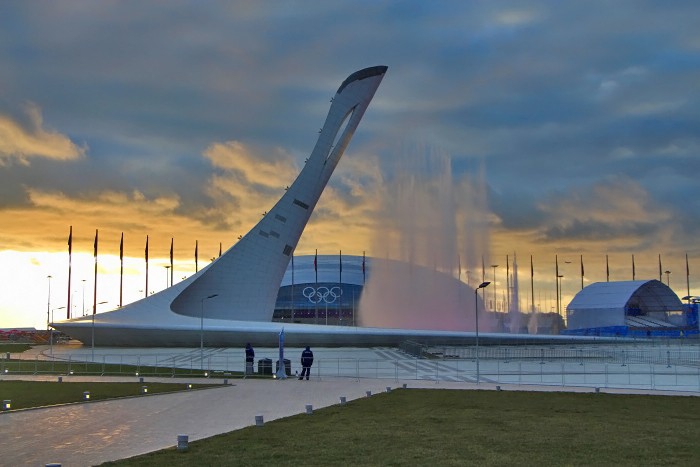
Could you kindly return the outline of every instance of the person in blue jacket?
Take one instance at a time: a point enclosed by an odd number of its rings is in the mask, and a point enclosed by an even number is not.
[[[246,367],[245,370],[245,375],[251,374],[253,373],[255,352],[251,344],[247,342],[245,350]]]
[[[313,363],[313,353],[307,345],[305,349],[301,355],[301,359],[302,371],[298,379],[301,380],[306,376],[306,380],[309,380],[310,373],[310,369]]]

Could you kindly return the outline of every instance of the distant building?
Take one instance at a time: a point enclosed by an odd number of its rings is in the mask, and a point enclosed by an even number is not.
[[[567,330],[562,332],[566,334],[596,336],[661,337],[682,337],[698,334],[697,304],[683,304],[675,293],[668,286],[657,280],[625,281],[593,283],[580,291],[566,308],[567,316]]]

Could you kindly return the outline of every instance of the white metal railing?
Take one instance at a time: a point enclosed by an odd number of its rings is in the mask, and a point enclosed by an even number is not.
[[[665,361],[639,362],[634,354],[618,353],[612,362],[609,358],[587,358],[576,352],[565,358],[554,359],[549,355],[524,358],[520,355],[497,355],[490,349],[479,350],[479,383],[528,385],[575,386],[610,388],[638,388],[645,389],[700,392],[700,366],[695,359],[694,363],[677,364],[685,358],[669,358]],[[90,351],[61,355],[60,359],[46,360],[37,356],[33,359],[0,361],[0,374],[20,373],[29,374],[57,374],[135,375],[171,377],[178,376],[242,376],[246,364],[240,353],[227,354],[219,349],[207,349],[202,360],[199,350],[176,354],[144,354],[110,353],[91,355]],[[317,358],[312,368],[312,376],[316,378],[373,378],[377,379],[445,381],[477,383],[476,358],[451,357],[449,358]],[[254,375],[275,373],[278,355],[263,354],[256,362]],[[292,376],[301,369],[297,362],[288,362]]]

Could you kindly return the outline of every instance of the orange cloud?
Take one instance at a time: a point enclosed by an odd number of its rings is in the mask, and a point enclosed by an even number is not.
[[[28,164],[31,157],[39,157],[57,160],[73,160],[83,157],[88,147],[75,145],[68,137],[55,131],[44,128],[41,110],[36,104],[29,104],[26,108],[26,112],[29,122],[28,126],[24,127],[7,115],[0,114],[0,166],[7,164],[13,159],[23,164]]]

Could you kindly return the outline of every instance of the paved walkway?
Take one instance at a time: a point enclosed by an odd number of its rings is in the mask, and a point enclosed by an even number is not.
[[[405,383],[392,380],[364,379],[331,379],[304,381],[289,379],[284,381],[249,379],[231,381],[232,385],[197,391],[70,405],[0,414],[0,464],[10,466],[42,466],[48,463],[60,463],[64,466],[86,466],[133,456],[175,445],[179,434],[187,434],[192,441],[254,425],[256,415],[263,415],[265,422],[305,412],[305,404],[311,404],[316,409],[339,403],[339,396],[345,396],[348,401],[366,396],[368,390],[374,394],[385,391],[387,387],[400,388]],[[477,389],[476,385],[472,383],[406,381],[408,388]],[[592,392],[591,388],[538,387],[504,386],[503,390],[528,390]],[[64,381],[126,380],[134,382],[134,378],[64,377]],[[2,380],[16,379],[55,380],[55,377],[44,376],[32,377],[1,377]],[[684,395],[677,392],[669,393],[658,391],[621,391],[605,390],[605,392],[632,392],[636,393]],[[198,380],[146,378],[146,381],[181,382],[194,382]],[[480,384],[480,389],[496,389],[494,384]],[[686,395],[698,396],[697,392]]]

